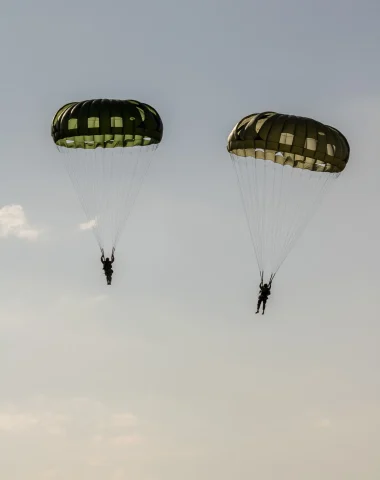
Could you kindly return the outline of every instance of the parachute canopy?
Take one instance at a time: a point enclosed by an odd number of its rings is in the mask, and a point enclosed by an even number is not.
[[[311,217],[328,186],[336,179],[345,168],[349,158],[350,148],[346,138],[336,129],[309,118],[269,112],[251,114],[240,120],[229,135],[227,148],[236,171],[244,207],[261,276],[265,273],[271,280],[278,270]]]
[[[58,149],[63,155],[64,163],[87,217],[87,222],[80,227],[85,230],[92,229],[100,248],[108,254],[116,245],[149,167],[153,153],[161,141],[163,134],[163,124],[157,111],[149,105],[135,100],[122,100],[97,99],[69,103],[60,108],[54,117],[51,127],[51,134]]]
[[[248,156],[298,168],[324,172],[343,172],[349,158],[349,145],[345,137],[336,129],[309,118],[297,116],[280,114],[273,112],[253,114],[243,118],[232,131],[228,139],[228,151],[232,154],[244,157]]]
[[[52,136],[55,143],[59,146],[70,148],[95,149],[99,147],[108,148],[142,146],[157,144],[161,141],[163,133],[163,124],[157,111],[147,104],[132,100],[120,100],[99,99],[68,103],[57,112],[52,123]]]

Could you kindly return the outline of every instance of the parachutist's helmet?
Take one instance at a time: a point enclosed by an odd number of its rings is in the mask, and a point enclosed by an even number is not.
[[[268,288],[268,284],[264,284],[264,287]]]

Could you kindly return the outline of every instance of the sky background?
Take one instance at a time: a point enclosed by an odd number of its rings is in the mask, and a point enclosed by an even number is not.
[[[0,278],[0,476],[2,480],[224,480],[236,479],[285,480],[378,480],[380,476],[379,277],[380,205],[378,142],[380,123],[379,0],[268,0],[264,2],[213,0],[110,1],[68,0],[64,2],[3,0],[0,19],[1,97],[0,133],[1,137],[0,241],[2,256]],[[254,316],[259,276],[232,164],[226,151],[226,138],[238,119],[264,109],[309,116],[340,128],[352,144],[350,163],[278,273],[265,316]],[[164,137],[119,244],[112,288],[106,287],[93,234],[77,227],[86,220],[50,136],[50,121],[58,108],[69,101],[103,97],[137,99],[157,107],[165,126]]]

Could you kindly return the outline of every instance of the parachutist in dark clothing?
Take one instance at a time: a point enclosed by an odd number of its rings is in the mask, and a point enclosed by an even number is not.
[[[112,255],[110,260],[107,256],[107,258],[104,257],[104,251],[102,248],[101,253],[102,251],[101,261],[103,265],[103,269],[106,277],[107,279],[107,284],[111,286],[113,272],[112,265],[115,259],[114,258],[114,248],[112,251]]]
[[[266,304],[268,297],[271,293],[271,281],[268,286],[268,284],[263,284],[263,281],[261,281],[260,286],[260,292],[258,300],[256,315],[259,311],[261,304],[263,304],[262,315],[264,315]]]

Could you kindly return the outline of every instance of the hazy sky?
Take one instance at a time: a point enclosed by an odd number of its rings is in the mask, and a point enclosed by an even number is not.
[[[144,2],[71,0],[63,2],[3,0],[0,19],[1,91],[1,142],[0,238],[2,255],[0,278],[0,474],[1,480],[252,480],[378,480],[380,476],[379,278],[380,206],[378,142],[380,125],[379,0],[278,0],[229,2],[225,0],[148,0]],[[351,142],[351,158],[348,166],[280,270],[264,317],[255,315],[258,272],[233,168],[225,148],[227,135],[241,117],[263,109],[313,117],[339,128]],[[86,220],[50,136],[50,122],[56,110],[66,102],[101,97],[137,99],[157,107],[165,124],[164,138],[118,247],[113,286],[107,287],[101,270],[98,247],[91,232],[81,232],[77,225]]]

